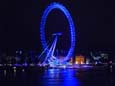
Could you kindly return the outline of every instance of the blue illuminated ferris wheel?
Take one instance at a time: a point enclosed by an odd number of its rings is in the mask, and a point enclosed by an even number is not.
[[[69,24],[69,29],[70,37],[69,41],[70,39],[70,47],[67,54],[63,60],[64,61],[65,61],[69,60],[72,56],[74,51],[76,40],[75,28],[74,23],[71,16],[69,12],[66,8],[66,7],[59,3],[54,2],[50,4],[45,10],[42,16],[40,26],[40,34],[41,42],[44,50],[48,45],[48,42],[47,44],[45,33],[46,35],[45,30],[45,26],[47,18],[49,14],[52,10],[57,9],[63,12],[63,13],[66,17]],[[49,49],[49,47],[47,50],[48,53]]]

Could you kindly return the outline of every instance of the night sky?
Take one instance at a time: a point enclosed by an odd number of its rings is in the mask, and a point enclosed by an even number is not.
[[[66,7],[69,11],[70,12],[74,22],[76,28],[77,36],[77,40],[75,52],[85,51],[96,50],[106,50],[112,52],[114,52],[115,44],[115,18],[115,11],[114,0],[113,1],[111,0],[3,0],[1,1],[0,2],[0,47],[1,51],[3,50],[7,50],[9,51],[17,49],[36,50],[37,50],[40,52],[42,48],[41,46],[39,33],[40,21],[42,15],[44,10],[48,5],[50,3],[55,1],[61,3],[66,6]],[[55,23],[54,21],[53,27],[58,28],[60,27],[55,25],[61,21],[65,21],[60,19],[63,19],[61,18],[59,19],[57,19],[57,23]],[[49,25],[47,25],[47,28],[52,26],[50,22]],[[62,23],[65,25],[68,23],[66,21]],[[51,17],[50,15],[51,20],[51,22],[54,17],[53,16]],[[55,15],[58,17],[60,17],[60,15]],[[48,19],[49,23],[50,21],[50,19]]]

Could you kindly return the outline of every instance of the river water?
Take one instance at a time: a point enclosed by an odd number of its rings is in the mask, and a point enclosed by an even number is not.
[[[115,86],[115,82],[114,79],[115,81],[114,73],[108,70],[109,69],[105,69],[97,68],[96,70],[88,68],[80,69],[65,69],[67,68],[59,69],[40,69],[40,70],[36,68],[28,68],[28,71],[27,69],[23,69],[17,70],[19,69],[13,70],[13,69],[9,71],[9,69],[5,70],[0,70],[0,86]]]

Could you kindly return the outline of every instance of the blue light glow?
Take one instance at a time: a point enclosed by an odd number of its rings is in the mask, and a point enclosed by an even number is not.
[[[81,86],[80,83],[79,79],[75,76],[76,72],[75,69],[49,69],[45,71],[45,76],[42,77],[45,78],[44,83],[45,85],[50,86]]]
[[[70,34],[71,37],[70,38],[71,42],[71,45],[67,55],[65,56],[64,61],[68,61],[66,60],[70,59],[70,56],[71,58],[74,51],[75,45],[75,29],[73,21],[71,16],[69,12],[66,8],[67,7],[65,7],[61,4],[54,2],[55,3],[51,3],[45,10],[41,19],[40,30],[41,42],[44,49],[47,47],[47,44],[45,36],[45,28],[46,20],[48,16],[48,15],[52,10],[57,9],[58,9],[64,13],[69,23],[70,31],[71,36]]]

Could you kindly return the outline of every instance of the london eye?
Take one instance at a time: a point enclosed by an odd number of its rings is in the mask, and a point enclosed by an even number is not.
[[[52,36],[51,35],[53,36],[49,38],[54,41],[49,41],[49,40],[46,35],[47,35],[47,31],[45,27],[46,27],[46,23],[47,23],[48,16],[51,12],[55,10],[60,10],[58,11],[62,12],[62,13],[66,18],[67,23],[68,21],[68,28],[69,26],[68,31],[66,34],[70,34],[67,36],[70,43],[68,49],[66,50],[67,52],[62,60],[62,62],[67,62],[72,56],[74,52],[76,41],[76,33],[74,23],[73,21],[70,13],[65,6],[59,3],[55,2],[54,2],[52,3],[48,6],[47,7],[43,13],[42,18],[41,16],[40,29],[40,37],[43,49],[43,52],[42,53],[46,52],[46,57],[45,57],[43,62],[44,62],[48,61],[49,63],[52,62],[52,58],[54,63],[54,61],[57,61],[60,59],[55,55],[54,56],[54,51],[55,53],[57,49],[56,48],[61,45],[58,44],[59,39],[60,41],[61,36],[64,37],[63,31],[59,32],[54,31],[56,32],[54,32],[50,31],[50,35],[48,36]],[[42,54],[39,56],[40,59]],[[61,41],[64,39],[66,38],[61,38],[63,39]],[[60,49],[62,48],[57,48]],[[61,19],[60,20],[61,22]]]

